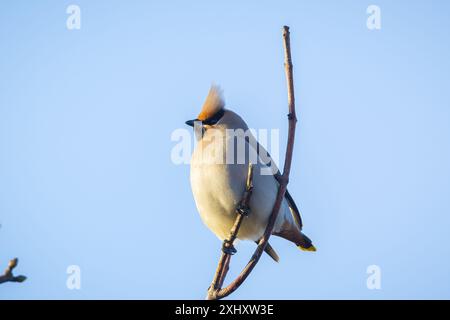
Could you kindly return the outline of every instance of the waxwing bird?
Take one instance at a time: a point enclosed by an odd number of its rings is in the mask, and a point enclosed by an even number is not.
[[[225,107],[225,103],[220,88],[212,86],[200,113],[196,119],[187,121],[186,125],[193,126],[196,132],[197,143],[191,159],[190,176],[191,187],[197,208],[204,224],[222,241],[228,238],[236,217],[236,209],[240,202],[245,191],[249,162],[253,163],[253,192],[249,203],[250,213],[243,221],[237,236],[238,240],[249,240],[257,242],[263,235],[273,208],[279,185],[274,175],[278,170],[272,160],[251,162],[250,155],[256,153],[259,161],[261,152],[267,152],[259,145],[251,142],[256,141],[251,134],[246,123],[239,115]],[[297,247],[305,251],[316,251],[310,239],[302,233],[302,220],[298,209],[291,195],[286,191],[272,234],[293,242]],[[271,246],[267,244],[266,251],[274,260],[278,262],[278,256]]]

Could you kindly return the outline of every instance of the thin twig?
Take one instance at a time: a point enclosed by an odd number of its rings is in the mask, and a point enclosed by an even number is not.
[[[22,282],[26,280],[26,277],[22,275],[16,276],[13,275],[13,269],[17,266],[18,262],[18,258],[13,258],[15,259],[10,260],[8,266],[4,272],[4,274],[0,276],[0,285],[1,283],[10,282]]]
[[[289,27],[283,26],[283,42],[285,54],[285,71],[287,83],[288,95],[288,107],[289,111],[288,118],[289,127],[288,132],[288,138],[284,166],[282,175],[277,175],[277,179],[279,183],[278,193],[271,214],[269,221],[263,236],[260,240],[256,249],[253,255],[248,263],[236,279],[223,289],[221,288],[229,266],[230,256],[225,253],[222,254],[216,273],[215,278],[208,292],[207,299],[221,299],[229,295],[239,288],[240,285],[244,282],[258,262],[267,244],[273,229],[280,210],[281,205],[287,189],[291,167],[295,135],[296,123],[297,121],[295,109],[295,101],[293,81],[293,69],[290,46],[290,38]],[[239,214],[238,216],[236,223],[239,218]]]
[[[237,237],[242,222],[246,215],[248,215],[250,199],[253,191],[253,166],[250,162],[248,169],[246,187],[243,197],[239,206],[236,211],[237,216],[233,226],[230,232],[230,236],[224,243],[222,252],[214,278],[208,292],[206,299],[211,300],[216,298],[216,294],[222,287],[227,273],[229,269],[229,264],[234,250],[233,244]]]

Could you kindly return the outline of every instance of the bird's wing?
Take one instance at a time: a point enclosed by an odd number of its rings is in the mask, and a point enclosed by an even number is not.
[[[293,227],[295,226],[290,224],[289,228],[284,230],[280,233],[273,233],[276,235],[280,236],[293,242],[300,248],[307,251],[317,251],[309,238],[301,232],[303,224],[300,212],[293,198],[286,188],[285,197],[292,216],[297,228]],[[266,164],[271,167],[274,179],[278,182],[281,174],[273,159],[264,147],[252,136],[251,142],[247,136],[246,138],[246,142],[257,151],[258,156],[261,160],[265,160]],[[278,261],[278,256],[269,243],[264,251],[276,261]],[[262,155],[264,155],[265,159],[261,159]]]
[[[300,230],[302,230],[303,226],[302,220],[299,209],[298,208],[295,202],[290,194],[288,190],[287,191],[286,189],[285,198],[287,201],[292,215],[296,223]]]
[[[251,146],[257,150],[258,157],[261,157],[261,154],[264,154],[267,159],[270,159],[270,164],[267,164],[273,167],[274,177],[277,181],[281,175],[279,170],[276,164],[266,149],[257,141],[255,137],[252,136],[251,142],[247,136],[246,140]],[[303,226],[301,215],[298,208],[293,198],[287,189],[284,197],[287,201],[292,215],[295,222],[301,231]]]
[[[279,262],[279,257],[275,250],[273,248],[270,244],[271,243],[267,243],[267,244],[264,250],[275,262]],[[255,242],[258,246],[259,242],[259,241],[255,241]]]

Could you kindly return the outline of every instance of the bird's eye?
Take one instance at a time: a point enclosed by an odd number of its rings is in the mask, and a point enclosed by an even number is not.
[[[215,125],[223,116],[225,112],[223,109],[221,109],[215,114],[211,117],[203,121],[203,124],[206,125]]]

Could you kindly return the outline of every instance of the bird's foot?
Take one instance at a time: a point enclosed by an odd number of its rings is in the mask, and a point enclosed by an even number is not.
[[[245,217],[249,215],[250,213],[250,207],[248,206],[242,205],[244,204],[239,204],[237,208],[238,213]]]
[[[228,240],[225,240],[223,241],[222,250],[225,254],[234,255],[237,251],[234,247],[232,243]]]

